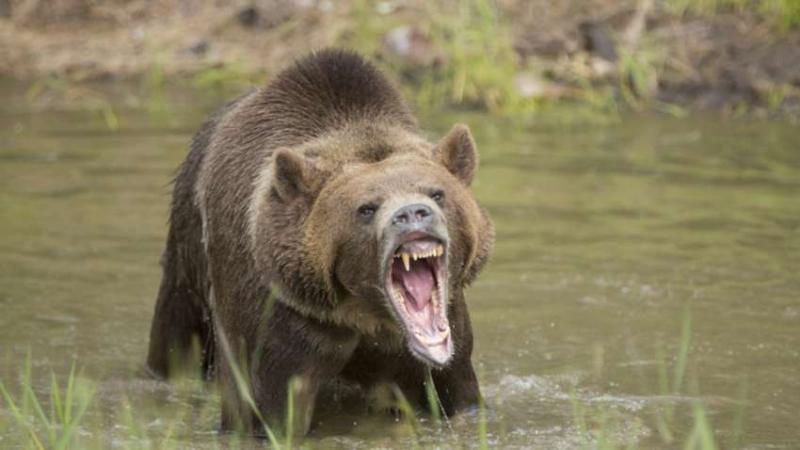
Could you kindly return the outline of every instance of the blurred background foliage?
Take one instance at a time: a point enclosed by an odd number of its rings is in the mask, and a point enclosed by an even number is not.
[[[239,89],[265,80],[296,57],[328,45],[357,49],[386,68],[421,107],[453,107],[482,110],[501,115],[519,115],[569,103],[589,106],[592,111],[655,110],[679,115],[688,110],[713,110],[731,114],[750,113],[796,117],[800,114],[800,0],[569,0],[561,2],[510,0],[343,0],[253,0],[228,2],[192,0],[110,1],[83,0],[0,0],[0,75],[31,82],[33,99],[47,92],[70,92],[77,85],[123,80],[142,82],[149,96],[167,83],[186,84],[199,89]],[[66,96],[71,101],[86,99],[93,104],[103,103],[96,95],[82,96],[79,91]]]

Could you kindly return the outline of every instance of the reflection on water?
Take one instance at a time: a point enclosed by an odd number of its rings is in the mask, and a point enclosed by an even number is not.
[[[701,400],[722,445],[756,448],[794,447],[800,438],[797,422],[800,396],[800,133],[788,124],[638,118],[603,127],[533,125],[525,129],[475,116],[437,116],[429,128],[441,134],[456,120],[471,124],[481,149],[481,168],[474,189],[494,218],[497,230],[496,254],[487,271],[468,293],[476,337],[475,361],[486,397],[490,443],[509,447],[572,448],[586,444],[589,431],[602,431],[610,442],[668,448],[658,424],[667,408],[675,411],[669,427],[680,443],[692,424],[692,404]],[[121,129],[109,132],[97,113],[65,110],[31,111],[11,87],[6,87],[0,121],[0,379],[13,386],[29,348],[32,353],[36,388],[46,392],[50,369],[64,376],[74,359],[98,385],[97,408],[89,419],[116,445],[136,445],[121,418],[120,405],[128,401],[147,433],[172,433],[198,447],[214,440],[218,401],[206,386],[155,383],[142,375],[150,318],[159,278],[158,262],[165,235],[171,176],[186,152],[188,140],[212,102],[185,99],[158,116],[139,110],[119,110]],[[379,416],[324,416],[311,443],[340,448],[453,444],[453,434],[477,446],[476,417],[461,417],[443,431],[413,438],[406,425]],[[687,371],[679,390],[672,389],[683,314],[691,313],[691,336]],[[176,410],[192,410],[176,424]]]

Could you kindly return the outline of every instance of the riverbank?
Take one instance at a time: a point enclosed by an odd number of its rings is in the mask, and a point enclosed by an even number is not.
[[[673,113],[713,110],[732,115],[800,117],[800,1],[772,0],[754,5],[742,0],[623,0],[585,0],[554,3],[537,0],[387,1],[261,0],[225,3],[167,0],[140,2],[69,0],[0,0],[0,75],[31,82],[33,95],[88,85],[105,80],[139,80],[149,87],[185,82],[200,88],[241,86],[261,82],[296,57],[314,49],[335,45],[355,48],[387,67],[421,104],[485,109],[501,115],[540,110],[555,102],[575,102],[603,110],[625,108]]]

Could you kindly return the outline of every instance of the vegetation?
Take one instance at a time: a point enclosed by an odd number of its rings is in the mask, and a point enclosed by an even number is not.
[[[746,48],[766,44],[779,50],[793,46],[793,39],[781,40],[780,36],[800,34],[800,2],[793,0],[630,0],[604,3],[599,11],[582,11],[583,16],[571,16],[567,7],[548,24],[532,21],[524,12],[526,2],[509,2],[500,7],[494,0],[449,0],[397,2],[348,1],[335,11],[286,13],[285,22],[262,29],[248,25],[251,36],[235,30],[236,10],[229,9],[205,11],[199,21],[221,22],[212,34],[200,34],[197,60],[186,57],[187,48],[175,48],[155,31],[144,42],[145,50],[130,56],[133,71],[143,83],[142,93],[152,105],[165,85],[186,84],[203,91],[225,89],[236,92],[263,81],[287,63],[286,54],[297,56],[325,44],[356,48],[394,73],[418,106],[425,109],[457,108],[482,110],[496,115],[517,117],[561,108],[565,103],[603,118],[619,111],[656,111],[680,115],[697,106],[697,89],[728,96],[716,102],[722,110],[755,112],[766,115],[795,111],[790,105],[800,96],[800,88],[789,81],[800,60],[742,61],[756,66],[739,72],[760,74],[758,79],[740,78],[733,85],[748,95],[744,101],[740,92],[721,93],[731,84],[726,67],[739,61],[705,56],[709,49],[741,44]],[[82,91],[86,78],[101,77],[120,69],[89,59],[89,74],[75,76],[69,65],[54,68],[34,83],[31,98],[44,102],[60,94],[93,106],[112,129],[119,126],[108,101]],[[609,43],[616,47],[616,59],[602,62],[585,41],[592,38],[575,31],[577,23],[599,20]],[[542,27],[541,34],[562,36],[555,45],[562,48],[557,55],[543,55],[526,48],[520,30]],[[692,38],[679,42],[672,37],[694,33],[700,17],[711,39],[694,47]],[[716,32],[715,23],[734,23],[740,15],[747,25],[737,30],[755,30],[734,36]],[[203,55],[216,39],[238,50],[215,54],[215,60]],[[262,56],[263,48],[252,43],[267,39],[290,50]],[[621,15],[628,18],[606,28],[606,16]],[[777,74],[757,68],[781,64]],[[774,38],[765,37],[763,24],[774,30]],[[326,36],[308,43],[309,32]],[[121,26],[136,27],[136,21],[122,22]],[[386,44],[395,39],[400,50]],[[224,22],[218,15],[235,17]],[[135,13],[148,18],[147,10]],[[174,26],[183,26],[178,17]],[[702,75],[696,67],[703,63]],[[647,28],[652,21],[657,28]],[[69,61],[67,57],[52,60]]]
[[[686,450],[710,450],[717,449],[714,430],[707,416],[706,409],[701,401],[693,400],[688,406],[691,410],[690,416],[692,420],[688,433],[684,436],[676,435],[676,402],[666,401],[656,409],[655,420],[655,428],[658,433],[660,444],[674,447],[679,445]],[[592,410],[590,406],[581,403],[573,390],[572,399],[574,422],[582,437],[582,447],[587,448],[610,449],[636,447],[635,442],[617,442],[609,431],[621,427],[613,412],[602,408]],[[668,363],[661,346],[657,346],[659,396],[663,398],[677,397],[682,394],[689,362],[689,350],[691,338],[691,317],[687,308],[684,316],[679,343],[671,378],[668,375]],[[734,434],[738,434],[743,424],[739,421],[734,424]],[[692,395],[696,397],[700,394],[695,391]]]
[[[420,24],[415,30],[431,48],[426,51],[434,54],[429,58],[442,60],[429,62],[425,67],[417,67],[406,58],[388,57],[387,65],[390,72],[405,74],[404,80],[410,94],[421,107],[432,108],[452,106],[483,109],[494,113],[517,111],[522,99],[512,85],[516,70],[515,56],[508,22],[501,18],[492,0],[464,0],[460,1],[439,1],[423,3],[421,7],[404,15],[376,15],[372,2],[361,1],[354,3],[351,25],[345,29],[340,39],[342,45],[356,49],[368,55],[380,54],[383,37],[390,31],[410,21]]]
[[[46,405],[38,399],[32,387],[31,366],[31,359],[29,355],[25,362],[19,397],[15,400],[2,382],[0,387],[6,410],[10,413],[13,424],[20,429],[28,448],[42,449],[46,448],[59,449],[74,448],[84,416],[91,403],[94,392],[90,383],[76,375],[74,365],[70,372],[63,390],[56,379],[55,375],[51,375],[51,382],[49,392],[49,401]],[[6,434],[10,424],[4,423],[0,428]],[[44,411],[49,407],[49,414]]]
[[[124,398],[116,404],[101,404],[97,398],[95,384],[73,368],[62,386],[53,374],[45,396],[37,395],[34,389],[30,355],[23,365],[18,392],[15,396],[4,382],[0,383],[5,413],[0,408],[0,431],[5,437],[4,445],[17,445],[27,449],[78,449],[107,448],[112,440],[117,448],[139,448],[168,449],[181,448],[185,439],[179,431],[198,414],[196,405],[186,404],[176,409],[168,408],[156,412],[167,417],[168,423],[156,433],[149,430],[144,418],[134,412],[129,401]],[[456,432],[448,419],[442,414],[441,406],[429,372],[426,390],[431,409],[427,415],[419,416],[399,391],[395,391],[401,420],[407,423],[416,448],[431,447],[430,434],[437,435],[451,444],[489,448],[496,423],[490,423],[485,405],[478,411],[475,435],[471,436]],[[669,400],[656,410],[655,425],[661,444],[672,446],[682,443],[684,449],[710,450],[718,448],[713,429],[701,400],[695,400],[688,404],[692,420],[688,433],[682,436],[676,433],[676,404]],[[611,449],[637,447],[636,440],[622,440],[612,432],[620,428],[619,418],[610,410],[580,401],[573,390],[572,399],[574,425],[584,448]],[[664,398],[681,395],[686,380],[691,336],[691,319],[688,310],[685,314],[671,378],[663,352],[658,349],[660,395]],[[293,396],[289,395],[290,405],[287,414],[287,433],[282,436],[274,434],[262,419],[267,440],[255,441],[240,435],[213,435],[210,440],[214,448],[239,448],[257,443],[270,448],[314,448],[314,440],[294,441],[291,431],[295,412],[292,403]],[[200,395],[212,396],[216,394],[211,387],[196,379],[183,378],[174,382],[182,396]],[[246,376],[241,370],[236,370],[237,385],[247,404],[256,411]],[[743,416],[738,415],[734,424],[734,442],[738,442]],[[199,407],[203,415],[213,416],[217,403]],[[123,432],[121,437],[107,436],[104,431],[109,426]],[[111,410],[110,423],[96,421],[107,408]]]

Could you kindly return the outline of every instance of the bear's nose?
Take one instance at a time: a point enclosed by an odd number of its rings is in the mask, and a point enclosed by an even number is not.
[[[392,218],[392,224],[399,227],[406,228],[414,228],[428,224],[432,221],[433,215],[433,211],[429,206],[422,204],[411,204],[403,207],[397,210]]]

